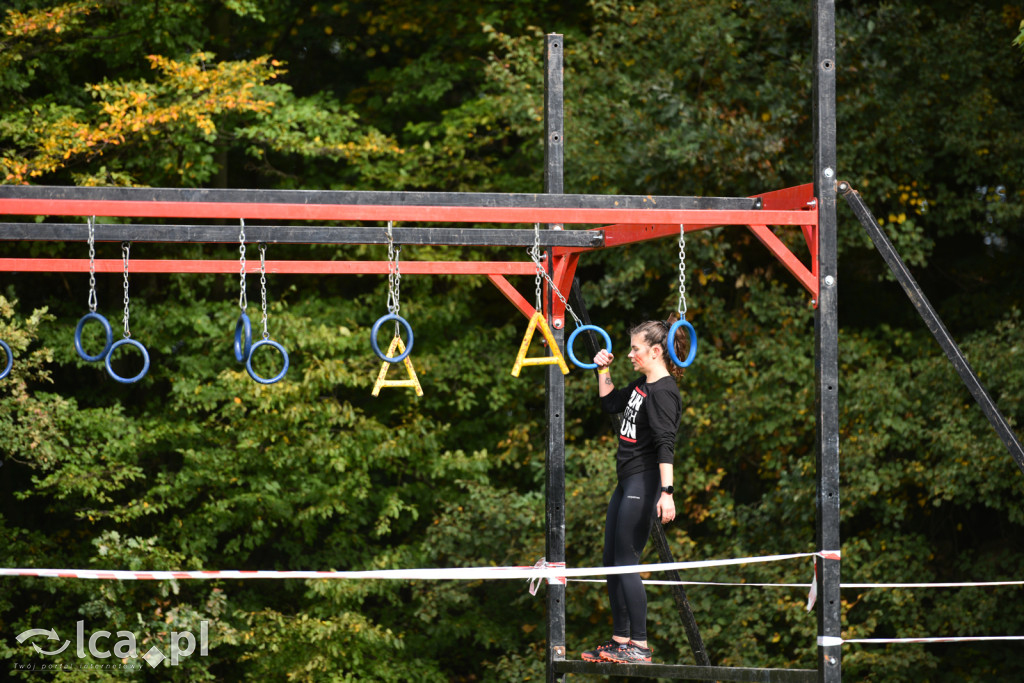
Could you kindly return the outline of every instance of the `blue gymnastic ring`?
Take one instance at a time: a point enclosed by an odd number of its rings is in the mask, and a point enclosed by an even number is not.
[[[101,360],[107,356],[113,343],[113,336],[110,324],[104,316],[95,312],[91,312],[84,315],[79,321],[76,327],[74,338],[74,345],[77,352],[84,360],[91,362]],[[106,335],[106,342],[102,351],[94,356],[88,355],[83,348],[81,336],[84,325],[88,320],[97,320],[102,326]]]
[[[566,347],[570,360],[576,365],[583,369],[595,369],[598,367],[596,363],[583,363],[578,360],[573,351],[573,345],[576,337],[582,332],[586,330],[591,330],[600,334],[605,342],[605,350],[611,354],[612,346],[609,335],[601,328],[597,326],[588,324],[577,327],[571,334],[568,340]]]
[[[684,368],[688,367],[693,361],[696,355],[697,349],[697,339],[695,331],[692,325],[688,321],[680,320],[672,324],[669,330],[666,343],[668,347],[669,354],[673,362],[677,365]],[[680,361],[676,353],[674,339],[680,327],[685,327],[688,332],[690,343],[690,347],[688,355],[685,361]]]
[[[145,376],[150,366],[150,358],[145,346],[136,340],[128,338],[125,338],[113,343],[108,352],[105,358],[105,365],[109,375],[115,380],[121,383],[128,384],[136,382]],[[126,344],[133,346],[139,350],[143,357],[144,364],[142,369],[139,374],[130,378],[126,378],[119,375],[114,371],[111,365],[111,359],[115,350],[119,347]]]
[[[251,321],[245,312],[242,312],[239,317],[236,323],[234,341],[234,354],[238,362],[245,363],[250,354],[252,343]]]
[[[13,355],[9,345],[2,340],[0,340],[0,348],[2,348],[6,355],[6,363],[2,372],[0,372],[0,380],[4,379],[11,371],[13,364]]]
[[[372,328],[371,335],[371,341],[372,347],[376,355],[384,361],[390,363],[395,363],[400,362],[408,356],[413,348],[414,338],[412,329],[409,323],[403,318],[395,314],[387,314],[376,321]],[[377,342],[377,334],[382,324],[390,320],[395,320],[405,328],[408,339],[406,346],[405,351],[396,357],[387,357],[380,349]]]
[[[255,381],[262,384],[272,384],[277,382],[284,377],[289,368],[289,356],[286,350],[280,343],[267,339],[263,339],[252,344],[246,362],[246,369],[251,378]],[[256,374],[252,367],[252,359],[257,349],[265,345],[270,346],[278,350],[283,358],[283,369],[277,375],[270,379],[264,378]]]

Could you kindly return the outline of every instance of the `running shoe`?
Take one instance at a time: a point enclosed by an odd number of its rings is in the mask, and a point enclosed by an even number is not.
[[[600,656],[606,661],[629,664],[649,664],[652,660],[652,649],[641,647],[631,640],[625,644],[620,644],[615,648],[601,651]]]
[[[625,644],[612,640],[609,640],[593,649],[581,653],[581,659],[585,661],[606,661],[601,658],[602,653],[619,647]]]

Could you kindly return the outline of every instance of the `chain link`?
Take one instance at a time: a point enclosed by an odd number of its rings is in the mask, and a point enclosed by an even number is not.
[[[680,224],[679,251],[679,260],[680,264],[679,275],[679,302],[677,308],[682,320],[685,320],[687,309],[685,290],[685,227]]]
[[[394,238],[391,233],[392,221],[387,221],[387,306],[388,312],[397,315],[401,305],[399,301],[401,290],[401,271],[398,266],[398,260],[401,254],[401,247],[395,248],[394,243]]]
[[[392,222],[388,220],[387,225],[387,311],[393,315],[397,315],[402,306],[399,300],[401,293],[401,271],[398,267],[398,259],[401,253],[401,247],[394,247],[394,238],[391,233]],[[399,332],[399,322],[394,321],[394,334],[397,338]]]
[[[122,252],[124,268],[124,311],[123,318],[124,338],[128,339],[131,337],[129,325],[130,312],[129,303],[129,259],[131,242],[122,242]]]
[[[97,309],[97,300],[95,270],[95,216],[91,216],[88,221],[88,239],[90,268],[89,283],[88,305],[90,312],[95,313]]]
[[[242,313],[246,313],[247,303],[247,297],[245,277],[246,275],[246,264],[245,225],[244,218],[242,218],[239,238],[240,246],[239,245],[240,259],[240,290],[239,305]]]
[[[266,244],[261,242],[259,245],[260,259],[260,278],[261,290],[262,312],[262,321],[263,329],[262,336],[264,340],[269,340],[268,321],[266,281],[265,272],[265,262]]]
[[[535,277],[535,308],[538,312],[543,309],[542,292],[542,276],[546,274],[540,261],[541,254],[540,250],[539,227],[539,223],[535,223],[534,234],[534,243],[531,249],[528,249],[528,253],[534,262],[537,270]]]
[[[577,327],[582,326],[583,324],[543,266],[540,259],[540,240],[539,223],[535,223],[534,246],[526,250],[535,264],[537,273],[535,277],[536,293],[536,310],[542,310],[542,289],[541,285],[542,279],[546,280],[554,293],[565,307],[565,309],[572,317]]]

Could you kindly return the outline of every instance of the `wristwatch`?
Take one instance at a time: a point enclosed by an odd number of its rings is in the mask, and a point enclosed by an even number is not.
[[[661,491],[670,495],[674,494],[674,486],[669,485],[671,486],[663,486],[661,487]]]

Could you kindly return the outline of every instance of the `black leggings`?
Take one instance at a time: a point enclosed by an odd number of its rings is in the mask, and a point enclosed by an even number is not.
[[[606,518],[603,560],[605,566],[626,566],[639,564],[642,552],[648,538],[653,513],[660,490],[660,473],[656,468],[635,474],[619,482],[610,500]],[[607,586],[612,610],[614,635],[636,641],[646,641],[646,619],[647,605],[645,589],[639,574],[608,575]]]

